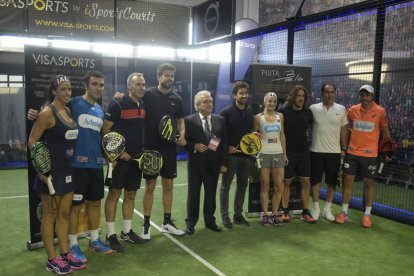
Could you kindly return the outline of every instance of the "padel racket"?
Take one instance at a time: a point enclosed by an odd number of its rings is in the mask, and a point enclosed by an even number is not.
[[[381,158],[381,161],[378,172],[379,173],[381,174],[383,167],[387,158],[392,158],[395,153],[396,147],[396,143],[390,138],[383,138],[380,142],[378,147]]]
[[[163,160],[162,155],[158,151],[152,150],[146,150],[140,154],[132,159],[133,161],[137,163],[140,170],[145,174],[150,175],[154,175],[158,173],[161,169],[163,164]]]
[[[255,155],[259,153],[261,149],[261,142],[260,138],[256,135],[252,133],[248,133],[242,137],[240,142],[236,149],[247,155]]]
[[[49,150],[47,146],[42,142],[36,142],[33,146],[31,150],[31,157],[33,165],[38,173],[45,176],[47,179],[47,183],[50,195],[54,195],[55,194],[55,190],[53,186],[52,179],[50,172],[51,170],[51,159]]]
[[[158,131],[161,138],[166,141],[172,143],[176,143],[178,140],[178,128],[176,119],[169,115],[165,115],[160,121]]]
[[[108,172],[107,179],[112,179],[113,163],[124,151],[125,149],[125,138],[120,134],[116,132],[107,132],[102,138],[102,146],[104,150],[106,156],[109,162],[108,167]]]
[[[337,182],[338,187],[342,187],[343,183],[343,174],[344,160],[345,159],[341,158],[340,168],[338,173]]]

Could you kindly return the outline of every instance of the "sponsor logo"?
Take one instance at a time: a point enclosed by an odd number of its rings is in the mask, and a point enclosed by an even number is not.
[[[77,162],[82,163],[87,163],[88,161],[88,157],[86,156],[77,156]]]
[[[280,127],[281,129],[280,125],[272,125],[270,126],[265,126],[264,129],[266,132],[275,132],[280,131]]]
[[[204,26],[205,32],[209,35],[213,35],[216,31],[218,27],[219,23],[219,2],[214,2],[216,3],[211,3],[206,10],[204,18]]]
[[[355,121],[354,124],[354,129],[359,131],[366,132],[373,132],[375,127],[375,123],[371,122],[363,121]]]
[[[57,0],[56,1],[52,0],[0,0],[0,7],[10,7],[20,9],[25,9],[31,6],[32,6],[38,11],[56,12],[67,13],[69,10],[69,3],[65,1]]]
[[[74,194],[73,197],[73,201],[82,201],[83,197],[83,195],[81,194]]]
[[[68,140],[72,140],[77,139],[78,133],[78,129],[74,129],[76,130],[70,130],[66,131],[65,135],[65,139]]]
[[[103,120],[97,117],[87,114],[81,114],[78,119],[78,125],[81,127],[91,129],[100,132],[101,129],[103,124]]]
[[[72,147],[71,149],[67,149],[66,152],[66,156],[70,156],[68,157],[72,156],[74,151]]]
[[[66,179],[66,183],[71,183],[72,181],[72,177],[73,176],[69,175],[67,177],[66,175],[65,181]]]
[[[95,67],[95,60],[93,59],[76,57],[62,56],[56,56],[45,54],[32,54],[32,57],[36,65],[37,64],[43,65],[58,66],[70,66],[76,68],[88,68],[90,69]]]

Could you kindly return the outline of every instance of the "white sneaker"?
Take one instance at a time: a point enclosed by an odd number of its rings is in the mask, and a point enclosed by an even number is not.
[[[172,235],[181,236],[185,234],[185,232],[181,230],[178,229],[172,221],[170,221],[170,222],[164,225],[163,223],[161,226],[161,231],[165,233],[168,233]]]
[[[149,224],[146,228],[145,224],[142,228],[142,231],[139,237],[142,239],[146,240],[150,240],[151,238],[151,227]]]
[[[327,220],[332,222],[335,221],[335,218],[332,213],[331,210],[325,209],[324,208],[322,216]]]
[[[320,215],[320,210],[319,208],[317,209],[313,209],[311,213],[311,216],[316,220],[318,220]]]

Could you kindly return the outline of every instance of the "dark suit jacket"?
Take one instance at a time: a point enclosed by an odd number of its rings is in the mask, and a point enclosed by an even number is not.
[[[210,167],[212,173],[219,173],[221,165],[225,165],[227,161],[226,159],[227,155],[227,146],[226,127],[224,118],[220,115],[212,114],[211,121],[211,134],[221,139],[219,146],[215,152],[209,149],[203,153],[195,152],[194,147],[195,144],[200,143],[204,144],[208,146],[209,142],[204,134],[202,122],[198,112],[185,117],[185,128],[186,132],[185,137],[187,141],[185,148],[189,153],[188,158],[188,169],[192,171],[201,172]]]

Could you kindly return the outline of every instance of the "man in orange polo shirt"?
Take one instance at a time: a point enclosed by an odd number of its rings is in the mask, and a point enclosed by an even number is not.
[[[366,209],[362,221],[362,226],[368,228],[372,227],[371,212],[374,194],[374,177],[376,176],[378,167],[378,150],[379,134],[381,129],[383,137],[390,138],[390,133],[386,116],[385,109],[374,102],[374,88],[369,85],[363,85],[359,90],[360,100],[360,104],[355,105],[350,108],[347,115],[351,128],[351,132],[346,156],[344,162],[344,174],[342,210],[335,220],[336,223],[342,224],[348,221],[348,216],[347,212],[352,193],[352,187],[356,174],[359,169],[363,179],[365,194]]]

